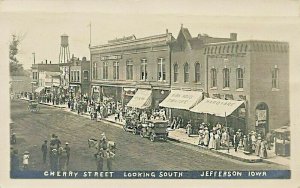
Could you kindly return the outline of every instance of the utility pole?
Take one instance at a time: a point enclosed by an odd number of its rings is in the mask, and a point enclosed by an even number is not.
[[[33,54],[33,61],[35,65],[35,52],[31,53]]]

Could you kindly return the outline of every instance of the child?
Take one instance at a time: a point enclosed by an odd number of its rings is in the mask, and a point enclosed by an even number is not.
[[[23,168],[24,170],[28,170],[29,158],[29,152],[27,151],[25,151],[23,157]]]

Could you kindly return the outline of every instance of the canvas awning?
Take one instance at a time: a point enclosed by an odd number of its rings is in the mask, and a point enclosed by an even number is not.
[[[129,102],[126,106],[135,108],[144,109],[150,107],[151,105],[152,100],[151,99],[151,90],[147,90],[139,89]]]
[[[38,87],[35,91],[36,93],[40,93],[44,88],[45,87]]]
[[[228,100],[218,99],[206,98],[193,108],[190,110],[193,112],[199,113],[203,113],[212,114],[216,116],[223,117],[227,116],[231,114],[245,102],[243,101]]]
[[[176,90],[172,90],[170,94],[159,104],[159,106],[169,108],[182,109],[189,110],[202,100],[202,95],[203,93],[199,91],[192,91]]]

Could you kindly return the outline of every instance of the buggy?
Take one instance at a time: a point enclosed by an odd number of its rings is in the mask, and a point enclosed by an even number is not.
[[[31,112],[38,112],[40,108],[38,106],[38,102],[34,100],[30,100],[28,106],[28,110]]]
[[[157,139],[161,139],[165,141],[167,140],[168,135],[168,131],[167,129],[168,125],[168,121],[162,120],[151,120],[147,122],[149,123],[142,126],[141,134],[140,132],[141,137],[149,137],[150,141],[154,142]]]

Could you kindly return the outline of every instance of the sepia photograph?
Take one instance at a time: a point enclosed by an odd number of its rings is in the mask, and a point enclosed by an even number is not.
[[[37,179],[41,181],[67,179],[110,179],[111,183],[119,179],[143,180],[150,179],[195,180],[202,182],[238,179],[255,181],[271,179],[297,182],[300,167],[297,152],[297,115],[299,100],[296,96],[299,91],[299,34],[300,30],[299,11],[299,2],[294,0],[254,1],[248,10],[249,3],[233,0],[227,2],[181,1],[116,0],[112,1],[30,1],[26,3],[17,1],[0,1],[0,19],[4,57],[1,73],[6,76],[7,93],[2,97],[7,121],[3,120],[4,134],[1,155],[7,157],[7,169],[1,169],[11,184],[16,180]]]

